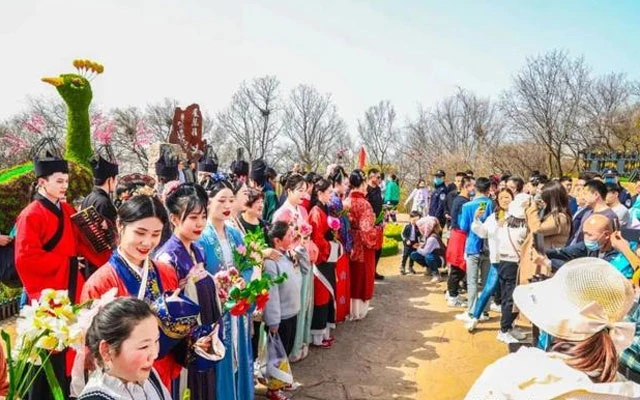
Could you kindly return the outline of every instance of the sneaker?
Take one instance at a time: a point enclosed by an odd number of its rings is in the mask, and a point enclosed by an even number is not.
[[[490,308],[490,310],[494,312],[501,313],[501,306],[497,304],[493,303],[491,303]]]
[[[400,274],[404,276],[405,275],[407,274],[406,270],[404,269],[400,269]]]
[[[458,320],[466,322],[470,321],[473,318],[468,314],[469,313],[465,311],[465,312],[458,314],[455,316],[456,320]]]
[[[497,340],[507,344],[519,343],[519,340],[512,336],[510,331],[508,332],[504,332],[500,331],[497,336]]]
[[[471,318],[470,320],[465,323],[465,328],[466,328],[468,332],[473,332],[477,326],[479,321],[479,320],[475,318]]]
[[[440,278],[439,274],[437,274],[433,276],[429,282],[432,283],[437,283],[441,282],[441,278]]]
[[[448,307],[457,308],[466,308],[467,304],[461,300],[459,296],[455,297],[449,297],[447,301],[447,305]]]
[[[490,319],[489,315],[485,314],[483,314],[479,317],[479,321],[481,322],[485,322],[490,320]]]
[[[522,340],[526,339],[527,335],[527,334],[520,330],[519,328],[515,327],[510,331],[511,336],[512,336],[518,340]]]

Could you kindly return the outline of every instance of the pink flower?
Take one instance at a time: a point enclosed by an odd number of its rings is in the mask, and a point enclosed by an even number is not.
[[[307,222],[303,223],[299,226],[299,231],[301,235],[305,237],[310,236],[312,232],[312,228]]]
[[[46,123],[42,115],[38,114],[34,114],[26,121],[22,125],[22,127],[32,133],[42,133],[46,127]]]
[[[291,222],[293,221],[293,214],[290,210],[286,209],[280,215],[278,219],[278,220],[290,223]]]
[[[330,216],[327,219],[328,224],[330,229],[334,230],[335,231],[339,230],[341,226],[341,221],[337,218]]]
[[[153,140],[153,137],[150,131],[146,126],[143,120],[139,120],[136,125],[136,134],[134,144],[140,146],[145,146],[151,144]]]
[[[239,245],[236,250],[241,255],[245,255],[246,253],[246,247],[243,245]]]

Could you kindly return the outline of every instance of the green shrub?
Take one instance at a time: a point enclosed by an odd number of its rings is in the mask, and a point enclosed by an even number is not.
[[[32,163],[26,163],[0,172],[0,233],[8,234],[12,228],[19,213],[24,208],[30,203],[29,195],[31,190],[31,186],[36,179]],[[67,193],[67,201],[71,203],[85,196],[91,191],[93,184],[93,179],[91,171],[87,168],[83,166],[69,162],[69,178],[70,184]]]
[[[404,227],[402,224],[394,223],[390,223],[385,226],[384,232],[384,236],[390,238],[394,239],[397,241],[402,241],[402,236],[401,238],[402,231]]]
[[[397,255],[399,251],[398,244],[399,244],[397,240],[388,237],[384,237],[381,254],[381,257],[385,257]]]

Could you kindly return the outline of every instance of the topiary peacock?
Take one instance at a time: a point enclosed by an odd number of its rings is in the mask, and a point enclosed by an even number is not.
[[[105,70],[101,64],[88,60],[74,60],[73,64],[79,73],[62,74],[57,77],[44,77],[41,81],[54,85],[67,106],[67,129],[65,159],[69,160],[70,174],[70,181],[67,197],[70,202],[87,195],[92,187],[92,174],[88,163],[93,153],[91,142],[89,108],[92,98],[92,92],[90,80]],[[31,183],[36,180],[32,162],[28,162],[0,171],[0,233],[8,233],[12,227],[18,214],[30,201],[29,195]]]

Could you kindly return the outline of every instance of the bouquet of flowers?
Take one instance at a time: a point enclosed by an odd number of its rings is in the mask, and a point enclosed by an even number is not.
[[[287,275],[284,273],[272,278],[269,274],[264,274],[258,279],[253,280],[243,288],[236,286],[231,289],[227,300],[224,305],[225,310],[229,310],[232,315],[237,316],[245,314],[254,303],[257,311],[262,311],[265,307],[269,298],[269,290],[272,285],[279,284],[283,282],[287,279]]]
[[[229,295],[230,291],[234,288],[244,289],[246,285],[244,280],[236,268],[228,268],[230,269],[220,271],[214,275],[214,279],[220,301],[224,304],[229,299]]]
[[[263,235],[261,232],[248,232],[244,238],[245,245],[241,245],[233,249],[234,263],[238,268],[240,272],[250,268],[258,267],[262,268],[263,258],[262,250],[268,248]]]
[[[342,224],[340,219],[332,216],[328,216],[327,219],[327,223],[329,227],[332,231],[334,240],[336,240],[338,236],[338,232],[341,228]]]
[[[84,345],[84,333],[82,325],[79,321],[79,314],[86,308],[87,304],[73,305],[69,299],[67,291],[46,289],[42,292],[39,300],[32,300],[31,304],[23,307],[18,317],[16,330],[17,341],[12,349],[10,334],[3,330],[1,335],[7,347],[7,361],[9,377],[9,390],[6,398],[10,400],[25,398],[34,381],[34,375],[44,372],[50,387],[53,398],[57,400],[64,400],[64,395],[49,359],[52,354],[61,352],[70,347],[78,348]]]

